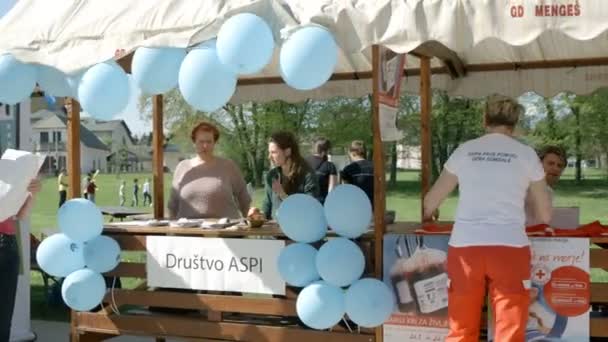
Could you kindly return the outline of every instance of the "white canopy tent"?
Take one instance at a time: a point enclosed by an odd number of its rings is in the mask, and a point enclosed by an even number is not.
[[[83,0],[60,0],[52,1],[20,0],[8,15],[0,19],[0,53],[8,52],[25,62],[51,65],[65,72],[73,72],[114,57],[117,50],[124,49],[127,55],[118,62],[128,71],[132,52],[138,47],[190,47],[215,37],[224,20],[237,13],[250,12],[263,17],[272,27],[278,46],[291,30],[311,23],[323,25],[333,33],[340,48],[338,66],[332,79],[320,88],[305,92],[291,89],[282,82],[278,70],[277,50],[271,64],[258,74],[241,78],[232,102],[282,100],[295,102],[308,98],[318,99],[339,96],[361,96],[374,93],[373,121],[375,170],[379,176],[384,174],[383,144],[380,140],[376,84],[379,72],[372,67],[378,59],[378,46],[383,45],[399,53],[408,53],[403,90],[421,94],[422,150],[422,191],[430,186],[430,87],[447,90],[449,94],[478,97],[494,92],[515,96],[531,90],[548,97],[564,90],[584,95],[608,84],[608,2],[597,0],[274,0],[133,0],[125,1]],[[154,188],[156,217],[163,216],[162,181],[162,96],[154,96]],[[384,177],[375,177],[375,269],[382,270],[382,239],[384,232]],[[71,148],[67,164],[76,165],[80,152],[78,146],[78,107],[76,102],[70,113],[69,139]],[[608,335],[604,320],[591,321],[596,330]],[[70,173],[71,182],[78,182],[80,175],[74,168]],[[70,196],[78,196],[78,187],[71,187]],[[376,340],[381,342],[381,334],[377,333]]]
[[[117,49],[124,49],[128,54],[140,46],[162,46],[189,47],[214,37],[225,19],[236,13],[251,12],[263,17],[272,26],[278,45],[286,33],[300,26],[314,23],[324,25],[333,32],[340,47],[340,57],[334,80],[319,89],[307,92],[293,90],[281,83],[277,67],[278,57],[262,73],[242,79],[233,101],[238,102],[254,99],[264,101],[278,98],[289,101],[345,95],[360,96],[371,93],[371,85],[366,79],[371,77],[371,45],[379,44],[401,53],[412,53],[406,64],[406,73],[410,76],[403,89],[417,93],[418,56],[431,56],[434,69],[433,87],[447,90],[450,94],[477,97],[493,92],[515,96],[531,90],[548,97],[564,90],[584,94],[608,85],[608,2],[593,0],[532,1],[528,0],[447,0],[433,1],[411,0],[322,0],[308,1],[286,0],[238,0],[196,1],[174,0],[134,0],[110,3],[100,0],[68,0],[48,1],[20,0],[0,22],[0,51],[12,53],[23,61],[51,65],[67,72],[72,72],[112,58]]]

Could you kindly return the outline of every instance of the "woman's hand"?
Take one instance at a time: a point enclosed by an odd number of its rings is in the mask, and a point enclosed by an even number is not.
[[[27,188],[27,191],[33,196],[34,196],[40,192],[42,187],[42,183],[41,182],[38,178],[35,178],[31,180]]]
[[[247,217],[250,217],[261,213],[259,208],[251,207],[248,212],[247,215]]]
[[[278,179],[274,179],[272,184],[272,188],[273,192],[277,194],[281,200],[285,199],[287,196],[287,195],[284,190],[282,185]]]

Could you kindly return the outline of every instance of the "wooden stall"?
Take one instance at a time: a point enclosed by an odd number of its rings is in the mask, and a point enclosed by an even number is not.
[[[386,225],[385,157],[378,97],[379,69],[379,46],[386,46],[399,53],[407,53],[404,90],[419,93],[421,114],[422,197],[431,186],[431,84],[452,94],[479,97],[495,92],[516,96],[526,91],[537,91],[547,96],[566,90],[585,94],[608,84],[608,47],[605,43],[608,29],[608,5],[592,0],[580,0],[568,5],[529,4],[525,2],[419,1],[350,2],[328,1],[322,6],[310,1],[293,6],[272,0],[207,2],[163,1],[107,4],[91,0],[46,7],[40,1],[22,0],[0,24],[0,51],[9,51],[25,61],[52,65],[68,73],[108,59],[108,49],[124,49],[131,52],[117,61],[128,73],[134,49],[140,46],[191,46],[215,36],[222,22],[231,15],[241,12],[253,12],[272,22],[274,28],[290,27],[310,21],[329,26],[341,48],[336,72],[326,86],[310,92],[298,92],[285,86],[278,72],[277,57],[261,74],[239,79],[235,102],[281,99],[296,101],[308,98],[373,95],[372,111],[375,184],[374,202],[375,212],[373,230],[366,237],[371,247],[368,252],[370,273],[382,278],[383,237],[389,232],[412,233],[420,222]],[[123,334],[153,336],[159,341],[171,336],[194,341],[305,341],[382,341],[382,328],[350,332],[347,327],[337,326],[331,331],[313,331],[296,325],[294,294],[276,298],[256,298],[226,293],[204,294],[157,291],[147,288],[145,264],[124,262],[108,275],[142,279],[139,288],[110,291],[100,312],[72,312],[71,341],[97,341]],[[200,231],[163,228],[108,226],[104,232],[117,239],[125,251],[146,251],[146,237],[162,235],[241,237],[250,235],[282,238],[277,226],[267,226],[256,232]],[[163,169],[163,97],[159,95],[153,97],[154,217],[164,218]],[[72,99],[68,117],[68,165],[71,184],[80,184],[79,105]],[[591,250],[591,267],[608,270],[608,250],[595,248]],[[608,284],[592,284],[592,304],[608,305]],[[608,317],[591,319],[591,336],[608,337]],[[150,307],[196,310],[194,314],[150,310]],[[80,197],[79,186],[70,186],[70,198]],[[592,239],[598,246],[608,246],[608,238]],[[50,18],[61,18],[60,30]],[[141,21],[142,12],[155,20]],[[115,313],[109,303],[117,304],[119,314]],[[32,30],[31,22],[41,22]]]

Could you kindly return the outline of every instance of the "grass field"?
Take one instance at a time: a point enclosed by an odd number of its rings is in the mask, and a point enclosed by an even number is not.
[[[581,222],[586,223],[595,220],[607,222],[606,214],[608,210],[608,180],[602,171],[588,168],[585,172],[585,178],[581,184],[575,184],[572,170],[567,170],[555,192],[556,206],[577,206],[581,208]],[[396,187],[387,192],[387,209],[397,211],[397,220],[404,221],[420,221],[420,196],[419,173],[415,171],[404,171],[399,173]],[[58,200],[56,178],[46,178],[44,182],[43,189],[33,209],[31,220],[33,233],[38,236],[42,233],[56,231],[56,215]],[[144,178],[151,178],[151,174],[126,174],[118,175],[102,174],[97,177],[98,192],[96,196],[96,201],[99,206],[119,206],[118,191],[121,180],[127,180],[127,204],[131,203],[132,181],[137,177],[142,185]],[[69,320],[68,310],[47,305],[40,275],[32,271],[32,317],[36,319],[63,320]],[[456,198],[454,194],[444,204],[441,209],[441,218],[445,220],[452,220],[456,205]],[[592,281],[608,282],[608,272],[594,268],[592,272]],[[168,200],[169,189],[171,182],[171,175],[165,175],[165,201]],[[254,205],[261,205],[263,190],[257,189],[254,198]],[[131,253],[126,256],[130,259],[140,259],[141,255]],[[128,287],[133,284],[127,281],[124,285]],[[142,199],[140,193],[140,208]]]

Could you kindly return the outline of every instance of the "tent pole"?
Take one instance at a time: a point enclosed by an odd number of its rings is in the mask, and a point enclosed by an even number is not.
[[[378,45],[372,45],[372,80],[373,84],[372,105],[373,147],[374,185],[374,260],[375,276],[382,281],[383,259],[383,239],[386,228],[385,219],[386,194],[385,191],[385,163],[383,145],[380,132],[379,103],[379,71],[378,67],[380,58],[380,49]],[[375,329],[375,342],[382,342],[383,338],[383,331],[382,326]]]
[[[163,95],[156,95],[152,97],[153,105],[153,140],[152,144],[153,156],[152,160],[153,166],[153,194],[154,198],[153,202],[154,208],[154,219],[164,219],[164,152],[163,115]]]
[[[67,98],[66,100],[68,109],[67,126],[67,161],[69,185],[68,188],[68,198],[77,198],[81,196],[81,190],[80,147],[80,104],[75,99]]]
[[[424,197],[430,188],[431,182],[431,152],[432,148],[431,141],[431,102],[432,98],[431,87],[431,61],[430,57],[420,57],[420,90],[421,126],[421,219],[423,212],[423,203]]]

